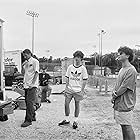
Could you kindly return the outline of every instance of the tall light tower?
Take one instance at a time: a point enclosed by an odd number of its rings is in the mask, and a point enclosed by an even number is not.
[[[99,67],[100,65],[100,33],[97,34],[97,35],[99,38]]]
[[[32,17],[32,53],[34,53],[34,19],[35,17],[38,18],[39,14],[33,11],[28,10],[26,13],[27,15]]]
[[[102,74],[102,43],[103,45],[102,41],[102,37],[106,32],[103,30],[101,30],[99,34],[98,32],[99,40],[99,48],[101,57],[100,61],[101,71],[101,76]]]

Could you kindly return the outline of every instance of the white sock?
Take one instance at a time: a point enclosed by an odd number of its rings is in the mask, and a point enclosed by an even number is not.
[[[49,99],[49,97],[45,97],[48,99]]]

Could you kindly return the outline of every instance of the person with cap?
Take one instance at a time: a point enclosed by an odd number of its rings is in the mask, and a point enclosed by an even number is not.
[[[26,59],[22,65],[24,69],[25,73],[24,74],[24,85],[25,95],[26,111],[25,119],[23,123],[22,122],[21,127],[26,127],[30,125],[32,125],[32,121],[36,121],[36,117],[35,108],[34,106],[36,101],[36,95],[38,91],[39,81],[39,61],[36,59],[32,57],[32,54],[30,50],[29,49],[25,49],[23,52],[23,55],[25,59]]]

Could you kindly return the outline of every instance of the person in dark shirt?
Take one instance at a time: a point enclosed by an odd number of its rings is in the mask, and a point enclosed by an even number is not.
[[[44,101],[50,103],[51,103],[50,99],[49,98],[51,94],[52,89],[49,85],[51,77],[48,73],[47,74],[45,70],[43,70],[43,72],[39,74],[39,78],[40,84],[42,91],[42,101]]]
[[[17,81],[15,79],[19,74],[18,69],[15,65],[13,73],[13,80],[12,78],[13,82]]]

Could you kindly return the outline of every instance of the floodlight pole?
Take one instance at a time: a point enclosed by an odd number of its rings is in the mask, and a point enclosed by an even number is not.
[[[27,15],[32,17],[32,53],[34,53],[34,18],[39,16],[39,14],[33,11],[28,10],[26,13]]]
[[[99,67],[100,65],[100,33],[97,34],[97,35],[99,38]]]
[[[99,39],[99,47],[101,52],[100,53],[101,56],[100,59],[101,72],[101,76],[102,74],[102,45],[103,47],[102,42],[102,35],[106,33],[104,30],[101,30],[99,34],[98,33]]]

